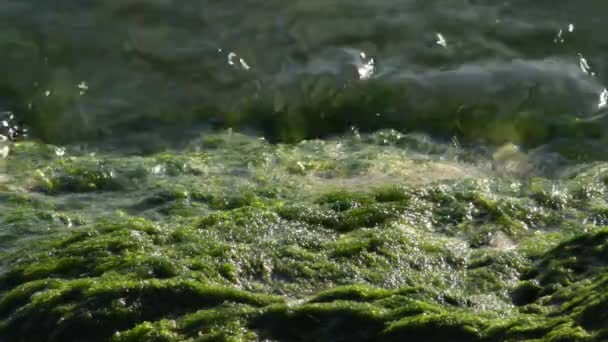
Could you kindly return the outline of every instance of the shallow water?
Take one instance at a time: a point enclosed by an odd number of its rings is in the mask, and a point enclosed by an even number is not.
[[[607,8],[600,0],[587,0],[583,4],[543,1],[532,4],[522,1],[325,1],[242,1],[237,4],[208,1],[133,0],[96,2],[62,1],[45,4],[36,0],[9,1],[0,9],[0,48],[4,55],[0,65],[0,103],[16,112],[21,122],[32,127],[32,135],[50,142],[61,143],[123,137],[134,132],[155,130],[155,136],[171,135],[173,140],[193,127],[220,125],[259,130],[278,139],[336,135],[354,125],[364,130],[387,128],[424,131],[434,129],[431,123],[416,124],[412,119],[440,112],[442,118],[475,108],[490,108],[492,112],[483,115],[509,117],[521,112],[538,111],[545,126],[565,118],[601,117],[600,98],[608,77],[603,56],[608,40],[603,32],[600,14]],[[304,125],[297,133],[282,134],[294,116]],[[460,133],[451,128],[444,135]]]
[[[72,1],[6,0],[0,6],[0,301],[0,341],[200,341],[215,340],[246,341],[404,341],[604,341],[608,339],[608,200],[608,63],[604,57],[608,47],[601,14],[608,10],[605,1],[325,0],[265,1],[145,0]]]

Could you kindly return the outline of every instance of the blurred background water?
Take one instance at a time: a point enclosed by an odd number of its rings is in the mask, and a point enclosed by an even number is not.
[[[52,144],[89,143],[111,140],[134,145],[140,135],[174,141],[209,127],[232,127],[242,131],[257,132],[274,141],[291,141],[342,134],[353,126],[363,131],[391,128],[403,131],[420,131],[448,139],[456,136],[463,142],[498,144],[509,142],[533,146],[564,138],[603,140],[608,78],[608,41],[602,20],[608,9],[608,3],[600,0],[567,1],[387,0],[295,0],[291,1],[125,0],[90,1],[68,0],[3,0],[0,10],[0,110],[16,115],[10,124],[28,128],[30,136]]]

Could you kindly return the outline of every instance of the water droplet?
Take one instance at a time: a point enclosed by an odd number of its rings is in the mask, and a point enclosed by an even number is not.
[[[554,43],[564,43],[565,39],[564,41],[563,35],[563,31],[564,30],[560,29],[557,34],[554,40]]]
[[[591,71],[591,68],[588,62],[583,56],[583,55],[579,53],[579,65],[582,71],[587,74],[593,76],[595,76],[595,73]]]
[[[250,66],[248,64],[243,58],[239,58],[237,54],[234,52],[230,52],[228,55],[228,63],[229,65],[237,67],[237,63],[238,61],[238,66],[245,70],[250,70]]]
[[[437,40],[436,43],[437,44],[444,47],[447,47],[447,42],[444,36],[440,33],[436,33]]]
[[[229,65],[233,65],[235,64],[234,60],[237,56],[236,53],[232,52],[231,51],[228,55],[228,63]]]
[[[240,64],[243,69],[248,70],[250,69],[250,67],[243,58],[240,58],[239,60]]]
[[[80,95],[84,95],[89,88],[86,82],[85,81],[81,81],[77,86],[77,87],[80,91],[79,93]]]

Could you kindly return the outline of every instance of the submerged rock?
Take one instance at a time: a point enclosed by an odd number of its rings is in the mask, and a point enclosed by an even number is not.
[[[490,154],[389,131],[372,134],[281,146],[234,133],[209,133],[183,150],[136,156],[58,148],[31,142],[17,142],[5,168],[15,184],[1,190],[0,319],[0,339],[12,341],[187,341],[220,340],[249,341],[401,341],[409,339],[436,341],[601,341],[607,339],[607,230],[603,228],[608,169],[603,163],[564,165],[549,176],[532,167],[523,179],[520,172],[494,171],[491,165],[498,160],[527,160],[526,151],[509,146]]]

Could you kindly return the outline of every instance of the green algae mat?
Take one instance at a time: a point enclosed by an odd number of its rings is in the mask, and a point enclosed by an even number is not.
[[[203,134],[179,149],[137,155],[59,147],[28,141],[15,142],[1,166],[0,200],[0,341],[535,341],[608,341],[608,229],[608,164],[600,161],[550,162],[548,157],[565,149],[520,151],[511,143],[492,150],[465,149],[456,142],[442,143],[423,135],[386,130],[370,134],[352,133],[336,139],[306,140],[296,144],[276,144],[230,131]]]

